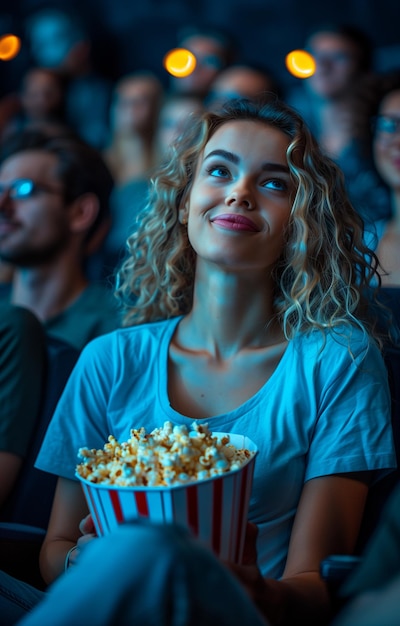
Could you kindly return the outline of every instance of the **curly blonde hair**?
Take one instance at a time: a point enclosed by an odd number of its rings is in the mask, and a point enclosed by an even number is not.
[[[225,123],[236,120],[256,120],[279,130],[289,137],[287,159],[295,190],[284,252],[274,270],[276,313],[288,338],[292,338],[300,330],[334,328],[343,324],[356,324],[366,331],[371,329],[365,309],[368,301],[363,294],[373,283],[380,284],[378,260],[373,251],[366,247],[363,240],[363,223],[347,197],[342,172],[333,161],[323,154],[302,118],[290,107],[278,100],[260,104],[239,100],[230,102],[220,112],[205,112],[200,117],[192,119],[185,130],[172,147],[169,159],[159,167],[153,178],[148,204],[140,217],[138,228],[127,240],[128,255],[118,271],[116,293],[124,309],[123,325],[127,326],[169,318],[187,313],[192,305],[196,257],[188,239],[186,227],[179,222],[178,215],[190,192],[198,159],[211,136]]]

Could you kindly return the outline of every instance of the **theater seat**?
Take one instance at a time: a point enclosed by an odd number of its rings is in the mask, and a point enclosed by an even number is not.
[[[379,524],[381,516],[389,497],[400,483],[400,348],[388,347],[383,354],[388,372],[389,383],[391,394],[391,402],[392,424],[397,461],[397,469],[391,472],[371,487],[369,491],[358,541],[354,556],[344,555],[331,555],[322,561],[320,568],[322,578],[327,582],[333,598],[336,603],[336,610],[340,608],[341,603],[338,597],[338,591],[346,579],[360,562],[365,547]]]
[[[38,555],[47,527],[57,478],[34,467],[34,463],[44,435],[59,398],[79,355],[79,351],[65,342],[53,337],[47,337],[47,359],[46,376],[40,413],[28,454],[25,459],[12,494],[0,513],[0,569],[39,588],[44,588],[44,583],[40,575],[38,564]]]

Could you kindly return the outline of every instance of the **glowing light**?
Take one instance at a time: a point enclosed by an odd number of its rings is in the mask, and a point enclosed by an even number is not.
[[[20,50],[21,46],[21,40],[16,36],[11,34],[7,34],[0,38],[0,60],[7,61],[12,59],[17,56]]]
[[[289,72],[296,77],[301,78],[307,78],[313,75],[316,69],[316,63],[314,57],[309,53],[303,50],[294,50],[287,54],[286,59],[286,66]]]
[[[172,75],[176,77],[186,77],[192,73],[196,66],[196,58],[189,50],[182,48],[177,48],[168,52],[164,57],[163,64],[166,70]]]

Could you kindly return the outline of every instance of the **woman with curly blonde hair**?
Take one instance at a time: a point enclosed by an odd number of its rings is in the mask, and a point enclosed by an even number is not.
[[[154,176],[152,195],[135,233],[128,239],[129,253],[119,272],[116,292],[125,306],[124,327],[94,340],[83,352],[60,401],[37,460],[37,468],[59,475],[53,511],[41,554],[41,574],[49,584],[69,565],[74,565],[23,623],[73,623],[74,614],[94,625],[120,623],[209,625],[326,623],[330,610],[329,595],[318,571],[321,560],[330,554],[354,551],[369,484],[395,465],[386,369],[369,321],[365,292],[379,277],[376,256],[363,245],[362,224],[345,195],[342,174],[322,152],[299,116],[280,101],[259,105],[239,100],[220,112],[193,119],[173,147],[171,156]],[[111,432],[119,441],[127,438],[131,428],[144,427],[148,433],[167,421],[190,428],[194,420],[218,432],[244,433],[258,445],[243,564],[221,563],[179,528],[146,524],[125,526],[107,538],[94,539],[94,527],[74,472],[79,447],[101,448]]]
[[[300,117],[287,107],[272,104],[259,108],[243,100],[225,108],[221,114],[207,113],[198,119],[191,120],[186,133],[171,148],[170,157],[154,176],[150,199],[141,219],[141,228],[128,239],[128,257],[119,272],[117,294],[125,308],[124,325],[128,325],[159,320],[189,312],[192,306],[196,261],[196,254],[189,241],[187,226],[179,220],[180,209],[190,194],[198,158],[210,138],[220,126],[233,119],[261,121],[280,130],[288,137],[287,160],[292,187],[291,192],[292,208],[285,234],[285,247],[273,270],[274,282],[274,306],[288,338],[293,337],[296,331],[337,327],[349,323],[362,327],[371,323],[364,291],[379,280],[377,258],[363,243],[362,221],[352,207],[345,191],[341,170],[321,152],[318,145]]]

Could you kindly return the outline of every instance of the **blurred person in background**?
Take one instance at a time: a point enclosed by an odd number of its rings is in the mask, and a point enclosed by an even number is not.
[[[300,112],[322,147],[331,158],[338,159],[348,144],[351,130],[348,125],[348,96],[356,81],[372,71],[373,50],[371,42],[364,32],[355,27],[339,24],[328,24],[320,26],[309,35],[305,43],[305,49],[312,54],[316,62],[316,69],[314,75],[302,80],[298,88],[294,88],[287,95],[286,100]]]
[[[156,135],[157,151],[158,160],[162,160],[169,151],[172,144],[181,133],[191,116],[203,113],[204,107],[200,99],[189,94],[181,93],[183,94],[176,93],[170,94],[165,97],[161,106]]]
[[[353,104],[353,96],[360,84],[373,74],[373,57],[374,49],[371,41],[364,31],[355,26],[341,23],[322,24],[311,32],[305,43],[305,49],[312,54],[316,62],[316,71],[311,77],[302,80],[300,85],[287,93],[285,98],[287,102],[299,111],[326,153],[338,163],[344,173],[348,192],[353,205],[362,217],[368,221],[387,216],[389,210],[386,190],[374,172],[373,164],[361,149],[356,137],[357,111]]]
[[[382,77],[377,94],[377,102],[378,106],[372,119],[373,133],[373,142],[372,146],[374,162],[379,174],[388,187],[391,200],[391,217],[383,222],[378,230],[379,241],[376,252],[386,273],[382,278],[383,284],[387,287],[395,287],[400,290],[400,70],[389,75]]]
[[[86,268],[87,259],[98,250],[109,227],[109,199],[113,186],[113,179],[98,151],[81,140],[68,136],[55,136],[44,131],[27,129],[11,136],[1,145],[0,156],[0,258],[14,267],[12,283],[2,293],[2,299],[31,310],[43,324],[48,334],[68,342],[80,350],[89,340],[118,326],[118,315],[112,294],[102,283],[88,279]]]
[[[22,128],[45,125],[49,128],[60,129],[67,127],[65,112],[66,96],[66,85],[64,77],[58,71],[43,67],[33,67],[23,75],[18,95],[19,101],[19,112],[13,116],[4,129],[2,134],[2,138]]]
[[[366,224],[367,234],[383,268],[381,298],[391,310],[400,328],[400,68],[366,80],[360,87],[354,101],[354,109],[357,113],[357,129],[360,145],[372,162],[380,182],[384,185],[388,198],[389,213],[382,217],[377,206],[377,214]]]
[[[9,109],[8,114],[4,115],[0,127],[0,141],[5,141],[7,137],[26,128],[44,128],[47,133],[60,134],[75,133],[67,124],[65,115],[66,93],[66,84],[63,75],[56,70],[44,67],[34,67],[29,69],[24,73],[19,90],[12,94],[15,106]],[[13,277],[14,266],[0,259],[0,290],[7,289]],[[7,98],[5,96],[0,102],[0,107]]]
[[[240,63],[229,66],[221,71],[211,83],[205,102],[207,109],[211,110],[215,110],[219,108],[228,100],[238,98],[245,98],[251,100],[275,98],[279,96],[281,91],[275,78],[270,71],[260,67],[256,67],[254,64]]]
[[[110,113],[109,141],[103,153],[104,158],[114,176],[115,184],[110,201],[112,224],[104,243],[105,264],[110,271],[116,266],[124,254],[126,239],[134,222],[136,215],[146,202],[150,175],[158,159],[157,132],[160,110],[164,93],[161,81],[153,73],[146,71],[140,71],[124,76],[115,84],[113,94]]]
[[[138,178],[147,178],[157,160],[156,156],[155,137],[163,94],[163,87],[157,76],[150,72],[140,71],[122,77],[114,86],[110,114],[109,140],[103,154],[112,172],[117,185]]]
[[[91,35],[87,25],[78,12],[65,7],[38,8],[25,19],[25,29],[33,62],[36,65],[57,70],[63,74],[67,80],[66,113],[68,123],[86,142],[98,148],[102,148],[107,140],[108,114],[112,86],[112,82],[104,76],[94,67]]]
[[[220,28],[199,25],[184,27],[178,34],[177,46],[187,49],[195,55],[196,65],[194,71],[187,77],[178,77],[171,76],[168,90],[172,93],[184,93],[198,97],[202,102],[207,95],[211,84],[220,71],[232,63],[237,53],[236,45],[231,34]]]
[[[44,384],[46,356],[46,344],[44,330],[40,322],[32,312],[6,302],[0,302],[0,514],[15,484],[29,445],[38,418]]]
[[[14,271],[14,267],[12,263],[7,263],[0,258],[0,298],[3,291],[7,291],[12,280]]]

